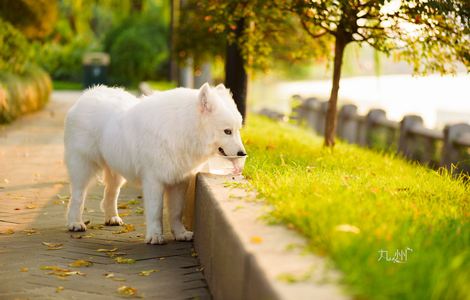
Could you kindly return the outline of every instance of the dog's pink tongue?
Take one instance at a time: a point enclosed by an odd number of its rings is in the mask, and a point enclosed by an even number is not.
[[[233,175],[240,175],[242,173],[242,169],[238,164],[236,161],[232,161],[233,169]]]

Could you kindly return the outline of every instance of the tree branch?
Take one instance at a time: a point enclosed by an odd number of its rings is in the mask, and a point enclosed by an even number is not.
[[[301,19],[301,23],[306,32],[313,38],[318,38],[324,35],[329,32],[329,31],[325,29],[322,27],[324,30],[323,32],[315,33],[311,32],[307,25],[305,21]]]

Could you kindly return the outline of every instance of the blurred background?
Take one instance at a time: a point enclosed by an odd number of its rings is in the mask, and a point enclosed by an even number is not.
[[[251,7],[257,18],[269,17],[257,31],[249,26],[244,27],[246,40],[236,40],[239,15],[242,11],[244,19],[251,17],[233,1],[220,2],[214,1],[157,0],[0,0],[0,60],[1,80],[8,96],[19,92],[7,84],[15,76],[25,77],[48,73],[54,90],[79,90],[96,83],[122,86],[135,90],[140,82],[145,81],[154,89],[164,89],[180,86],[199,88],[206,80],[214,84],[227,81],[226,75],[230,44],[235,40],[242,48],[247,82],[245,86],[248,110],[258,110],[264,106],[287,113],[290,109],[290,97],[295,94],[318,97],[327,101],[331,89],[332,53],[331,41],[310,39],[293,17],[273,14],[272,8]],[[373,108],[383,108],[390,119],[399,120],[405,115],[412,113],[421,115],[429,128],[441,128],[448,122],[470,121],[470,78],[463,65],[458,65],[455,74],[443,76],[431,73],[425,76],[412,76],[413,67],[391,55],[387,55],[377,51],[365,43],[353,43],[345,49],[339,104],[355,103],[361,113]],[[0,104],[11,109],[14,105],[4,99]],[[280,39],[277,31],[290,32]],[[48,80],[44,79],[43,90],[47,90]]]

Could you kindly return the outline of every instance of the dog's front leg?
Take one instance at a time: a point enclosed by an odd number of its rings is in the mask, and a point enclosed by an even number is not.
[[[151,244],[164,244],[163,228],[162,224],[163,206],[163,198],[164,188],[163,184],[156,180],[147,179],[143,181],[144,206],[145,210],[146,228],[146,233],[145,242]]]
[[[176,184],[172,186],[168,187],[168,191],[170,211],[170,220],[172,232],[176,240],[181,241],[188,241],[192,240],[193,236],[193,232],[187,231],[182,222],[182,214],[185,204],[185,194],[189,181],[190,180],[184,180],[183,182]]]

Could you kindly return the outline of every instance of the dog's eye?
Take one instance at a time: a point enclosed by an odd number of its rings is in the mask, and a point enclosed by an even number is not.
[[[232,130],[230,129],[225,129],[224,132],[226,135],[231,135],[232,134]]]

